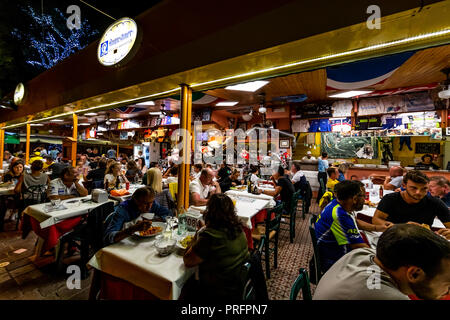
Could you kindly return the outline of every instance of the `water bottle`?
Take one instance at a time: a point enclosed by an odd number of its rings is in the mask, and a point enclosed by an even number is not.
[[[177,231],[178,235],[182,235],[186,233],[186,214],[183,212],[178,215],[178,229]]]

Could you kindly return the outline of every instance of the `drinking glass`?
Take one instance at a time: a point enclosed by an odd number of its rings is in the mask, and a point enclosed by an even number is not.
[[[51,200],[52,206],[57,207],[60,205],[61,201],[61,199],[53,199]]]

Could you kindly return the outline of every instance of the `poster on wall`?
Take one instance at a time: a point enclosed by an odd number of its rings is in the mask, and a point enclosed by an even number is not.
[[[339,158],[351,158],[374,159],[378,159],[378,140],[374,137],[348,137],[333,133],[321,133],[321,152],[328,152],[328,157],[332,159]]]

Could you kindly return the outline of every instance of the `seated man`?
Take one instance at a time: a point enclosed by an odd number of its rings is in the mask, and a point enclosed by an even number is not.
[[[289,204],[295,192],[295,188],[290,179],[285,176],[285,171],[283,167],[279,166],[277,171],[272,174],[271,178],[275,186],[275,190],[259,190],[259,192],[264,194],[269,195],[276,197],[280,194],[281,201],[282,203]]]
[[[214,171],[210,168],[201,170],[200,178],[194,180],[190,182],[189,188],[190,198],[190,203],[195,206],[205,206],[207,203],[210,196],[215,193],[221,193],[221,188],[217,181],[213,181],[215,176]]]
[[[98,163],[98,168],[89,171],[87,175],[85,176],[84,180],[94,182],[99,182],[100,185],[103,185],[103,181],[104,181],[107,163],[107,159],[105,158],[101,158]]]
[[[334,192],[336,196],[325,208],[319,216],[315,224],[315,229],[322,267],[324,271],[328,270],[334,263],[351,250],[368,246],[363,240],[352,216],[350,212],[360,210],[363,208],[365,200],[365,192],[362,190],[360,182],[346,180],[337,184]]]
[[[54,163],[53,159],[50,155],[46,155],[45,157],[44,155],[45,162],[43,164],[43,171],[47,171],[51,170],[51,167]]]
[[[79,182],[79,180],[76,176],[76,170],[72,167],[67,167],[62,170],[61,174],[61,178],[58,178],[50,182],[49,195],[48,195],[51,200],[55,199],[59,199],[63,200],[71,198],[79,197],[83,197],[88,195],[87,189],[82,186]]]
[[[386,190],[395,190],[401,187],[403,179],[403,170],[400,166],[395,166],[390,168],[389,172],[390,176],[386,177],[384,182],[382,187]]]
[[[339,260],[324,274],[315,290],[313,300],[409,300],[408,295],[414,295],[421,299],[440,299],[449,293],[450,273],[450,242],[421,227],[413,225],[401,224],[388,229],[380,237],[376,249],[364,248],[354,250],[344,256]]]
[[[238,170],[234,169],[230,175],[226,177],[219,183],[222,193],[224,193],[228,191],[232,187],[243,184],[243,181],[239,181],[238,178],[240,173]]]
[[[299,163],[295,162],[294,162],[291,167],[291,172],[293,175],[291,181],[294,186],[296,192],[297,191],[299,190],[307,184],[307,182],[306,178],[304,174],[301,170],[301,167]]]
[[[104,236],[104,243],[107,244],[118,242],[127,237],[132,235],[135,231],[143,231],[149,229],[151,225],[150,220],[144,220],[134,223],[129,223],[135,221],[141,214],[150,212],[153,213],[161,219],[164,219],[166,216],[171,215],[169,210],[159,205],[155,200],[155,191],[149,187],[143,187],[138,189],[133,193],[132,198],[123,202],[115,208],[115,210],[112,214],[108,216],[105,222],[106,228]],[[128,222],[131,226],[127,227]]]
[[[430,228],[437,216],[447,228],[450,228],[450,215],[448,207],[440,200],[427,195],[430,180],[422,171],[412,170],[406,174],[403,181],[404,191],[391,193],[384,196],[379,203],[372,220],[373,224],[387,224],[406,223],[411,222],[419,224],[427,224]]]
[[[450,207],[450,183],[445,177],[441,176],[434,176],[430,178],[429,188],[430,194],[434,197],[436,197],[443,201],[447,206],[448,207]]]
[[[333,192],[335,187],[335,185],[339,183],[338,176],[339,178],[339,173],[337,168],[333,167],[329,167],[327,170],[328,180],[326,185],[327,191],[329,191]]]

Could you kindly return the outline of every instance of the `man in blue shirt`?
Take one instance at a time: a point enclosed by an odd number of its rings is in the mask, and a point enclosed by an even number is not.
[[[369,247],[363,240],[356,225],[356,222],[350,212],[362,210],[365,200],[365,195],[364,188],[356,181],[346,180],[336,184],[334,192],[337,198],[327,205],[318,218],[315,224],[315,229],[321,262],[324,273],[338,260],[348,252],[353,249],[365,247]]]
[[[170,215],[170,211],[168,209],[161,206],[155,201],[155,191],[149,187],[142,187],[135,191],[131,199],[125,201],[116,207],[115,211],[107,217],[105,223],[107,226],[104,237],[104,243],[108,245],[120,241],[125,238],[132,235],[135,231],[143,231],[149,229],[151,225],[151,220],[146,220],[140,221],[130,227],[124,229],[125,223],[133,221],[138,218],[141,214],[149,212],[153,213],[163,219],[168,215]]]
[[[318,164],[318,173],[319,189],[317,199],[317,203],[319,203],[319,201],[322,197],[323,195],[326,191],[326,186],[328,177],[327,174],[326,170],[327,170],[329,166],[328,160],[328,155],[326,152],[322,152],[322,155],[320,159],[319,157]]]

